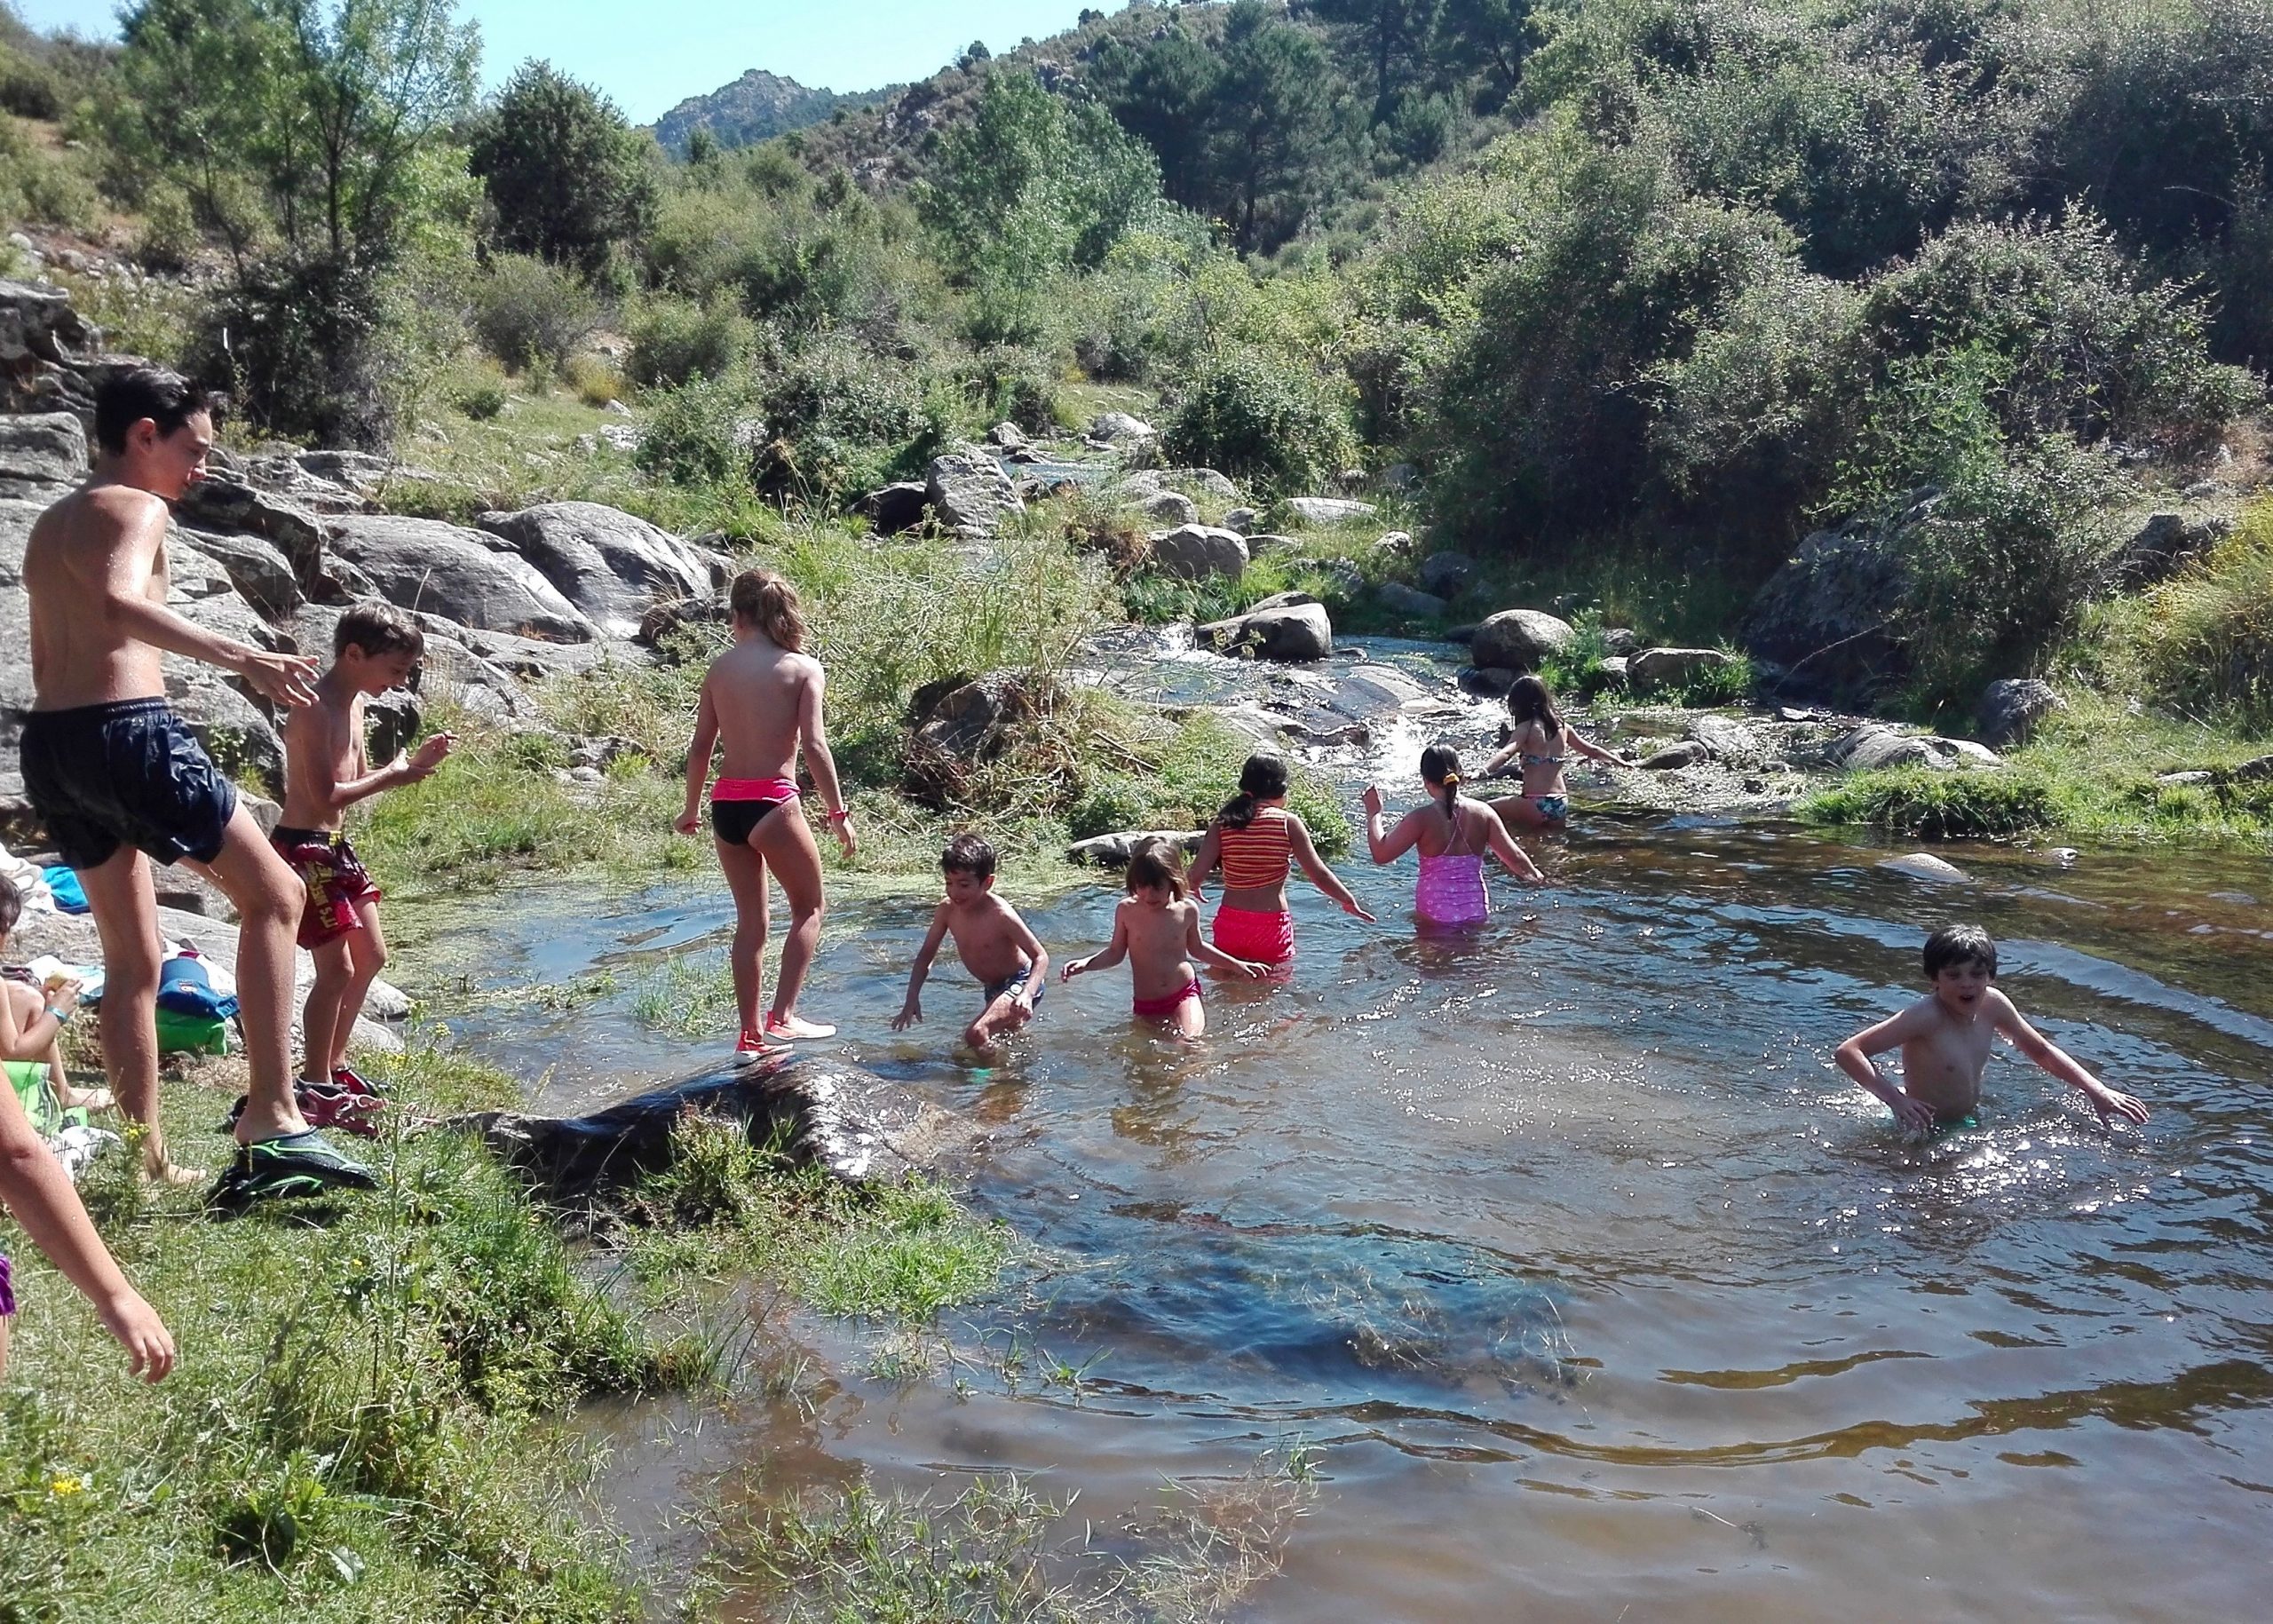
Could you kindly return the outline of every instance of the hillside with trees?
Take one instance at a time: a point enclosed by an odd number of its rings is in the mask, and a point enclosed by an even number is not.
[[[753,147],[694,134],[676,158],[594,91],[535,62],[478,99],[474,35],[444,5],[355,0],[352,28],[277,0],[143,0],[114,51],[11,35],[0,90],[10,115],[0,184],[12,221],[110,241],[143,266],[185,268],[197,294],[123,313],[151,347],[229,382],[254,432],[378,447],[476,415],[511,388],[578,387],[640,412],[637,469],[663,509],[836,511],[994,421],[1047,437],[1120,402],[1157,416],[1168,460],[1221,469],[1265,501],[1397,470],[1426,543],[1477,556],[1487,573],[1698,635],[1734,636],[1752,596],[1811,534],[1876,536],[1898,670],[1887,703],[1966,703],[1984,678],[2037,668],[2091,613],[2123,529],[2166,489],[2253,479],[2263,369],[2273,356],[2273,4],[2192,0],[2135,8],[1986,0],[1313,0],[1124,8],[1045,42],[969,49],[935,76]]]

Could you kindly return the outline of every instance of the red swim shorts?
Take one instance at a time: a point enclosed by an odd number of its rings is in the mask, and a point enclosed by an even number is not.
[[[1212,932],[1215,947],[1234,957],[1273,966],[1287,965],[1295,958],[1295,939],[1291,913],[1284,910],[1270,913],[1232,907],[1228,904],[1219,907],[1213,922]]]
[[[380,900],[382,894],[345,836],[341,832],[279,826],[271,836],[272,845],[307,885],[308,898],[297,935],[298,946],[312,949],[327,944],[362,927],[356,908],[361,902]]]

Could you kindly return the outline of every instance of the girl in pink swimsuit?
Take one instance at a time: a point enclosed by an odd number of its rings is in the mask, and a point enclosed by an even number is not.
[[[1433,799],[1406,814],[1392,829],[1383,830],[1383,799],[1378,786],[1368,785],[1364,794],[1369,848],[1374,863],[1386,865],[1416,846],[1420,855],[1420,874],[1416,890],[1416,912],[1423,924],[1458,927],[1480,923],[1490,913],[1483,875],[1483,855],[1488,851],[1519,881],[1542,884],[1545,876],[1509,833],[1489,804],[1460,796],[1461,763],[1450,748],[1433,744],[1422,754],[1421,772]]]
[[[1259,978],[1269,973],[1266,966],[1232,956],[1200,939],[1199,906],[1187,897],[1184,878],[1176,853],[1167,842],[1156,838],[1140,842],[1131,857],[1125,879],[1127,895],[1116,908],[1112,939],[1104,952],[1066,963],[1062,972],[1064,979],[1129,961],[1134,991],[1133,1018],[1168,1026],[1180,1037],[1198,1037],[1206,1030],[1200,986],[1191,962],[1194,959],[1233,975]]]

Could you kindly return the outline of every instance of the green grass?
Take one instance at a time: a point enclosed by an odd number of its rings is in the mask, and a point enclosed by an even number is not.
[[[974,1301],[995,1289],[1015,1251],[1006,1227],[973,1219],[946,1191],[923,1179],[861,1187],[843,1184],[816,1167],[794,1165],[773,1148],[755,1145],[739,1122],[691,1115],[675,1131],[672,1165],[644,1180],[630,1199],[630,1208],[648,1222],[630,1249],[630,1266],[643,1279],[669,1286],[691,1271],[715,1278],[763,1273],[821,1312],[915,1325],[928,1321],[943,1308]]]
[[[1192,829],[1205,827],[1236,790],[1245,759],[1255,749],[1246,738],[1204,710],[1191,715],[1163,739],[1139,746],[1141,760],[1137,770],[1099,777],[1070,812],[1070,833],[1077,838],[1128,829]],[[1329,780],[1291,757],[1288,807],[1305,820],[1322,855],[1337,855],[1349,850],[1353,829]]]
[[[2229,731],[2135,714],[2118,702],[2079,688],[2068,690],[2069,709],[2048,719],[2031,743],[2010,755],[2003,770],[1946,772],[1912,768],[1853,775],[1808,799],[1800,815],[1818,822],[1872,824],[1897,833],[1934,838],[1993,837],[2049,830],[2070,836],[2180,844],[2229,844],[2273,850],[2273,778],[2238,779],[2231,768],[2273,752],[2273,742],[2237,737]],[[2198,771],[2212,774],[2204,784],[2164,784],[2165,774]]]
[[[1280,1568],[1286,1541],[1315,1493],[1313,1456],[1300,1444],[1264,1454],[1235,1479],[1167,1485],[1160,1503],[1102,1543],[1095,1525],[1013,1476],[979,1477],[953,1498],[878,1492],[865,1480],[845,1488],[815,1488],[753,1516],[739,1509],[714,1514],[707,1580],[731,1594],[748,1596],[771,1617],[883,1624],[1192,1624],[1224,1616]]]
[[[558,1437],[551,1418],[587,1395],[650,1391],[706,1378],[705,1356],[693,1343],[651,1338],[471,1138],[438,1131],[373,1147],[384,1188],[371,1194],[264,1210],[228,1224],[199,1216],[196,1192],[146,1194],[118,1160],[91,1175],[86,1194],[115,1253],[177,1335],[181,1364],[157,1389],[133,1384],[88,1307],[20,1237],[10,1236],[25,1303],[0,1412],[0,1615],[26,1620],[254,1620],[630,1619],[638,1613],[613,1541],[592,1526],[575,1491],[588,1462]],[[500,1077],[428,1052],[382,1071],[411,1110],[444,1110],[503,1098]],[[162,1107],[178,1155],[223,1150],[210,1131],[227,1094],[194,1081],[169,1085]]]

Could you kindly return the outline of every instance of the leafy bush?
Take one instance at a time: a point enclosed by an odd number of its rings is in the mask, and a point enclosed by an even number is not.
[[[895,358],[880,356],[836,334],[812,337],[762,375],[757,404],[769,435],[758,467],[761,487],[827,497],[870,486],[922,467],[945,446],[955,424],[958,403],[946,387],[924,370]]]
[[[582,354],[571,357],[565,370],[566,380],[584,404],[597,408],[622,400],[630,392],[627,378],[613,364],[596,355]]]
[[[599,308],[588,286],[573,273],[528,255],[499,254],[474,289],[473,329],[484,350],[513,372],[557,371],[599,326]]]
[[[728,303],[715,301],[706,306],[665,295],[650,298],[632,319],[627,369],[632,380],[644,387],[676,388],[703,377],[724,377],[748,359],[756,346],[756,330],[753,323]]]
[[[650,413],[633,459],[642,470],[656,478],[694,486],[748,483],[764,424],[755,408],[750,384],[745,375],[730,372],[714,376],[699,374],[680,386],[654,392],[649,398]]]
[[[507,391],[503,382],[494,378],[481,378],[462,388],[452,401],[458,410],[469,419],[484,422],[493,420],[502,414],[507,400]]]
[[[1233,353],[1204,368],[1192,381],[1163,429],[1163,450],[1176,462],[1216,469],[1248,483],[1260,496],[1281,495],[1319,489],[1352,459],[1356,449],[1345,413],[1324,384],[1302,371],[1245,353]]]

